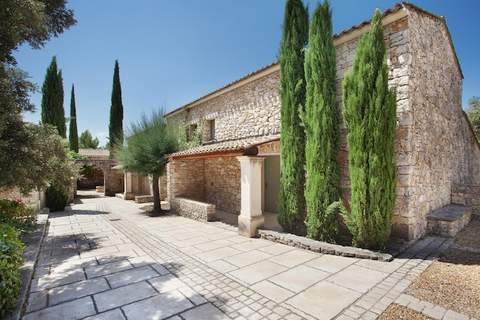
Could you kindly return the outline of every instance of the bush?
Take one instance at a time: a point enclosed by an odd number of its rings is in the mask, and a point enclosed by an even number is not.
[[[23,262],[23,258],[22,254],[24,249],[24,245],[19,238],[19,233],[12,226],[5,224],[0,224],[0,318],[2,318],[9,312],[15,308],[21,285],[21,281],[20,268]]]
[[[68,194],[65,188],[59,186],[53,185],[49,187],[48,187],[46,191],[46,204],[50,211],[63,211],[68,202]]]
[[[14,227],[21,232],[29,231],[35,228],[36,222],[36,214],[34,209],[28,206],[23,202],[18,200],[14,200],[0,199],[0,224],[8,224]]]

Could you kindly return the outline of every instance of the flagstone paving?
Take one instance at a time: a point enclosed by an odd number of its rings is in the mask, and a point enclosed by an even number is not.
[[[221,223],[202,223],[176,216],[148,217],[140,209],[139,205],[116,198],[87,198],[72,206],[72,210],[50,214],[48,235],[45,239],[30,291],[30,296],[24,319],[209,319],[374,319],[395,301],[405,299],[402,293],[408,286],[431,262],[433,257],[450,245],[449,239],[431,237],[421,240],[400,257],[391,262],[382,262],[318,254],[260,239],[251,239],[239,236],[235,228]]]

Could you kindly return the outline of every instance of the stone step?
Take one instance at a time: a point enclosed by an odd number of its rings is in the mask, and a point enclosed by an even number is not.
[[[115,197],[122,199],[124,199],[124,194],[122,193],[117,193],[116,192]]]
[[[447,237],[455,237],[458,232],[460,231],[470,222],[472,211],[471,207],[455,204],[451,204],[435,210],[431,212],[427,215],[427,232],[432,235],[435,235]]]

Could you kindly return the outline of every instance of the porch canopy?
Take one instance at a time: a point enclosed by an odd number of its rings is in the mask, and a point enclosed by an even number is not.
[[[225,141],[203,145],[169,155],[169,163],[167,169],[168,196],[172,210],[183,216],[206,221],[217,218],[232,217],[238,221],[239,227],[251,224],[252,219],[262,214],[262,176],[263,154],[278,150],[280,135],[270,135]],[[255,224],[263,222],[260,217],[255,220]],[[254,231],[248,230],[247,235],[252,236]]]
[[[264,144],[280,140],[280,135],[270,135],[266,136],[251,137],[240,139],[223,141],[214,143],[210,143],[174,153],[169,155],[169,158],[173,160],[184,159],[193,159],[224,156],[253,156],[258,154],[258,146]]]

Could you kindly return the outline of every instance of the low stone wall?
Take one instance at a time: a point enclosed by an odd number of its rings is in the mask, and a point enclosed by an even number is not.
[[[189,218],[200,221],[213,221],[215,218],[215,212],[216,210],[215,205],[202,202],[185,198],[179,197],[175,197],[171,202],[171,211],[176,214]]]
[[[456,204],[461,204],[467,206],[472,207],[473,212],[480,215],[480,185],[453,185],[451,193],[451,203]]]
[[[383,261],[392,261],[393,259],[392,255],[384,253],[376,252],[364,249],[344,246],[318,241],[296,235],[268,230],[258,230],[259,236],[264,239],[295,247],[315,252],[348,257],[354,257],[363,259],[367,259]]]

